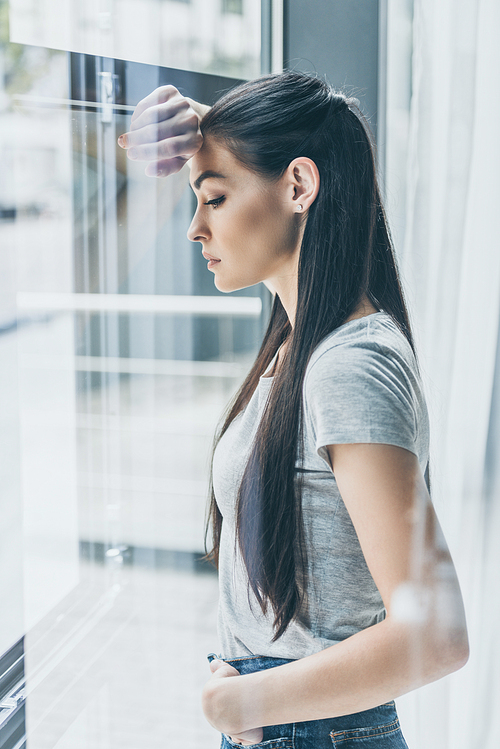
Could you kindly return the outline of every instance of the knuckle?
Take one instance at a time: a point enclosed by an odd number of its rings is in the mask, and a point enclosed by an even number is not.
[[[163,158],[169,159],[176,156],[177,154],[176,150],[174,146],[170,141],[172,139],[168,139],[159,143],[156,151],[157,155]]]
[[[160,118],[159,115],[161,105],[156,105],[151,107],[145,111],[144,116],[143,126],[155,126],[158,122]]]
[[[198,130],[198,132],[194,134],[191,140],[191,147],[196,151],[200,149],[202,145],[203,141],[203,137],[201,133]]]
[[[167,99],[173,96],[178,93],[177,88],[170,84],[166,84],[168,85],[161,86],[156,90],[158,93],[158,97],[163,99]]]
[[[183,113],[189,109],[189,104],[186,99],[179,94],[178,96],[174,98],[169,102],[171,110],[172,115],[176,117],[183,116]]]
[[[194,111],[192,111],[192,113],[187,116],[185,121],[189,128],[194,129],[198,129],[199,122],[198,117]]]
[[[182,154],[186,156],[190,157],[199,151],[202,145],[203,141],[203,137],[198,134],[194,134],[187,139],[183,140],[182,150]]]
[[[151,143],[156,142],[160,140],[160,135],[158,123],[156,122],[151,123],[144,128],[144,138],[145,142]]]

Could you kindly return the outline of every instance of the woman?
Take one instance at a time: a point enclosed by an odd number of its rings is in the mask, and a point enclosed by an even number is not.
[[[371,143],[357,106],[317,78],[289,72],[256,79],[229,92],[210,110],[184,98],[172,87],[159,88],[136,107],[130,132],[120,139],[130,157],[150,161],[147,174],[172,174],[191,157],[191,183],[199,203],[187,236],[201,245],[218,289],[227,292],[264,282],[275,295],[270,323],[255,363],[233,403],[216,442],[213,462],[212,557],[218,565],[220,582],[219,629],[223,656],[211,660],[212,675],[203,692],[203,709],[210,723],[223,733],[223,746],[260,744],[269,748],[342,747],[404,747],[393,698],[460,668],[469,657],[462,602],[454,569],[431,504],[424,476],[428,463],[428,422],[409,324],[377,182]]]

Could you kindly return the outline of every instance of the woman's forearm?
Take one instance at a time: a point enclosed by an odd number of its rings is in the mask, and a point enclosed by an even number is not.
[[[355,713],[375,707],[457,670],[466,662],[468,655],[467,633],[463,603],[453,564],[440,530],[416,456],[408,451],[389,445],[348,444],[331,447],[331,462],[339,488],[354,525],[369,568],[388,613],[383,621],[315,654],[282,666],[242,676],[209,680],[203,695],[205,713],[210,722],[221,731],[232,735],[263,726],[323,719]]]
[[[456,630],[448,629],[445,636],[436,637],[434,630],[416,625],[386,620],[360,632],[344,641],[315,654],[285,665],[236,678],[220,679],[216,682],[209,682],[204,699],[205,714],[215,728],[230,735],[261,726],[321,719],[358,712],[377,706],[456,670],[464,664],[468,655],[467,639],[464,627],[458,626]]]

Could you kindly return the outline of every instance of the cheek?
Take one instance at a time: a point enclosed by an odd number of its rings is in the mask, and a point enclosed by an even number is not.
[[[241,260],[257,260],[257,256],[264,250],[269,241],[269,234],[273,229],[272,223],[255,204],[256,203],[249,200],[242,205],[234,207],[231,212],[221,213],[214,217],[214,237],[219,240],[228,254],[233,255]]]
[[[251,201],[238,212],[236,223],[239,231],[249,236],[260,233],[263,226],[267,223],[266,218],[259,206],[254,205]]]
[[[284,214],[282,206],[276,204],[275,200],[270,198],[265,202],[251,206],[246,210],[243,219],[242,234],[254,247],[256,243],[265,254],[278,255],[290,249],[293,243],[295,234],[293,226]]]

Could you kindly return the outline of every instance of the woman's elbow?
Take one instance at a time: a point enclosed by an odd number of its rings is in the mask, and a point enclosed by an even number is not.
[[[465,616],[460,590],[454,590],[453,601],[451,596],[443,596],[436,607],[428,623],[428,633],[431,644],[430,651],[438,673],[436,678],[440,678],[459,670],[467,663],[469,656],[469,643]]]
[[[467,663],[469,656],[469,645],[466,621],[462,598],[458,584],[446,586],[423,586],[405,585],[404,590],[400,590],[398,600],[393,600],[392,619],[405,628],[409,650],[410,663],[415,664],[418,660],[420,673],[423,683],[434,681],[459,670]]]
[[[443,642],[443,635],[440,636],[437,645],[440,654],[439,659],[444,672],[443,676],[450,674],[464,667],[468,661],[470,652],[466,625],[461,628],[452,630],[448,634],[445,642]]]
[[[467,663],[469,656],[469,644],[465,612],[459,585],[456,579],[446,585],[441,584],[436,591],[435,600],[436,601],[432,618],[432,622],[436,641],[435,646],[440,654],[448,674],[458,670]]]

